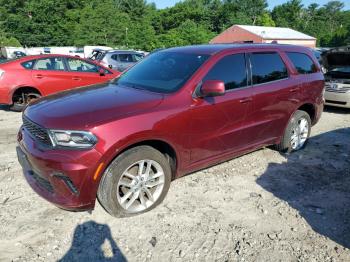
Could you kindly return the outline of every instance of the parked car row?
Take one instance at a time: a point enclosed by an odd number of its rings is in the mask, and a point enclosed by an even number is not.
[[[268,44],[221,45],[223,44],[182,47],[160,50],[145,58],[119,77],[106,83],[67,91],[36,100],[27,107],[23,114],[23,125],[19,131],[17,153],[26,179],[32,188],[41,196],[57,206],[69,210],[93,210],[97,198],[108,213],[117,217],[131,216],[151,210],[161,203],[166,195],[172,180],[192,172],[272,144],[281,152],[290,152],[302,149],[306,145],[312,126],[317,123],[323,110],[324,98],[324,78],[319,63],[310,49],[296,46]],[[20,69],[34,82],[43,80],[47,71],[68,74],[68,81],[82,81],[85,72],[99,78],[111,77],[114,73],[109,69],[84,60],[65,57],[44,56],[10,63],[1,76],[6,79],[7,70],[14,68]],[[54,91],[61,86],[58,82],[48,81],[45,86],[50,85]],[[11,94],[6,101],[11,102]],[[16,78],[6,81],[15,82]]]

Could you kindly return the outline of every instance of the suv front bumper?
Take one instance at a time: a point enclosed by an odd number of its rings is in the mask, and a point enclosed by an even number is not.
[[[57,206],[65,210],[78,211],[90,210],[94,208],[96,198],[96,194],[99,182],[94,180],[94,174],[99,161],[102,155],[94,149],[88,151],[72,150],[43,150],[38,147],[37,143],[25,130],[21,129],[18,138],[18,143],[17,152],[18,160],[22,167],[25,178],[34,191],[43,198]]]

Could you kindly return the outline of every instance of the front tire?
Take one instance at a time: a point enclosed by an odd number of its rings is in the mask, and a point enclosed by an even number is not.
[[[311,120],[309,114],[304,111],[298,110],[293,114],[290,120],[283,136],[281,140],[280,144],[276,145],[277,150],[284,153],[288,153],[299,150],[304,148],[310,135],[311,129]]]
[[[171,178],[171,170],[170,165],[166,158],[161,152],[150,146],[140,146],[130,149],[124,152],[115,159],[109,166],[104,173],[100,183],[97,195],[99,201],[108,213],[115,217],[126,217],[140,214],[151,210],[161,203],[164,199],[170,186]]]

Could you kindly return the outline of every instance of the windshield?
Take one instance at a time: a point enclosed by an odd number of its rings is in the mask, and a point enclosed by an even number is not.
[[[159,52],[151,55],[143,60],[121,76],[118,80],[119,84],[130,86],[136,88],[144,89],[155,92],[164,93],[171,93],[177,91],[209,57],[208,55],[189,54],[185,53],[167,52]]]

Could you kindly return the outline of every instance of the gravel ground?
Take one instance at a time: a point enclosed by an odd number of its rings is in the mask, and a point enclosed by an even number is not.
[[[21,114],[0,109],[0,221],[0,261],[185,261],[350,261],[350,110],[326,108],[319,124],[313,127],[311,140],[304,150],[288,155],[283,155],[271,149],[266,148],[176,180],[172,184],[167,197],[159,207],[148,213],[131,218],[117,219],[110,216],[98,205],[93,212],[73,213],[60,210],[39,197],[29,188],[22,175],[20,166],[15,158],[16,134],[21,122]]]

